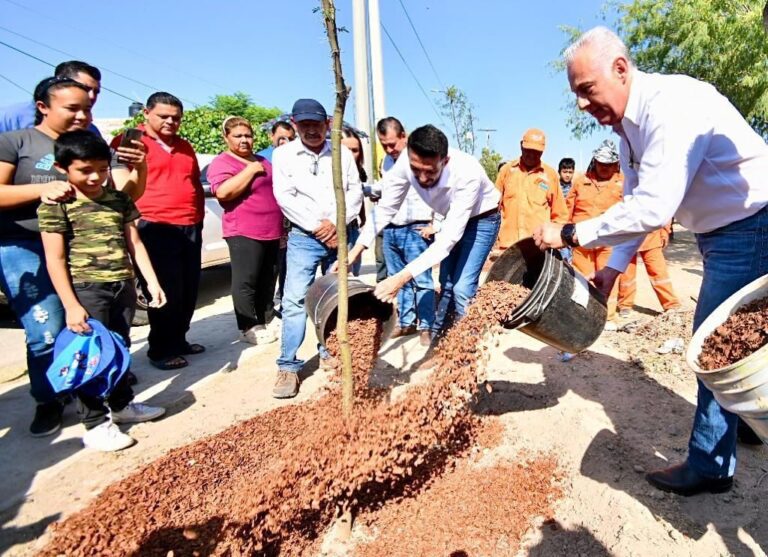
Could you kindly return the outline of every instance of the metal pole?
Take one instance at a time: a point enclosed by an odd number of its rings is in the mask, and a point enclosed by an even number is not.
[[[366,0],[352,0],[353,16],[354,81],[353,91],[355,104],[355,124],[358,129],[368,134],[370,140],[363,140],[362,144],[366,171],[369,176],[373,176],[373,166],[371,130],[371,108],[369,91],[370,87],[368,76],[368,40],[366,10]]]
[[[384,83],[383,62],[381,40],[381,30],[379,4],[379,0],[369,0],[369,20],[371,67],[373,94],[374,123],[386,116],[386,110],[384,88]]]

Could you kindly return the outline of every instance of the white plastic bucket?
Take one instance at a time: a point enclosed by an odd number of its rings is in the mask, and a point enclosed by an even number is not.
[[[698,377],[713,393],[716,399],[723,408],[740,416],[760,436],[764,443],[768,443],[768,344],[749,356],[729,366],[709,371],[700,368],[698,360],[705,339],[731,315],[741,307],[751,302],[768,296],[768,274],[750,283],[725,300],[702,324],[693,336],[686,354],[687,361]]]

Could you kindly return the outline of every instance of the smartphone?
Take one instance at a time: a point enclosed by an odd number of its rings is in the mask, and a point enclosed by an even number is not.
[[[131,141],[140,141],[142,136],[142,131],[138,129],[134,128],[127,128],[123,133],[123,135],[119,147],[124,147],[133,148],[137,147]]]

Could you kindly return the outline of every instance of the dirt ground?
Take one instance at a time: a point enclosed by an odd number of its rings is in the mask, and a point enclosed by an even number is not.
[[[641,321],[634,332],[607,332],[589,351],[568,362],[561,362],[555,350],[517,331],[501,333],[487,365],[485,397],[478,411],[500,423],[500,441],[492,450],[494,460],[515,463],[538,454],[555,456],[562,492],[549,519],[533,518],[520,547],[508,548],[504,555],[764,555],[768,542],[768,520],[763,495],[768,486],[765,448],[740,447],[735,489],[728,493],[684,498],[655,491],[643,480],[644,472],[684,458],[695,401],[695,379],[678,354],[657,355],[655,349],[670,338],[686,336],[683,324],[690,314],[658,319],[642,330],[642,322],[654,319],[659,306],[642,271],[638,272],[638,311],[626,322]],[[130,432],[140,443],[115,455],[95,453],[81,448],[82,429],[71,405],[66,409],[64,430],[53,438],[31,439],[26,432],[32,411],[24,377],[0,384],[0,554],[32,555],[46,542],[45,526],[85,506],[112,482],[126,476],[174,448],[222,430],[239,421],[284,404],[299,404],[313,397],[329,378],[316,371],[316,357],[307,365],[299,398],[281,403],[270,396],[279,344],[254,348],[237,342],[228,289],[228,269],[206,271],[200,305],[189,338],[210,347],[204,355],[190,358],[192,366],[179,372],[160,372],[148,366],[146,358],[146,326],[134,329],[134,370],[140,378],[137,399],[167,406],[170,414],[161,421],[130,427]],[[667,252],[675,287],[683,304],[692,309],[701,278],[701,266],[691,234],[679,231]],[[422,379],[415,366],[425,355],[417,339],[397,339],[382,346],[380,366],[389,381],[398,386]],[[14,341],[20,332],[10,328],[0,329],[1,369],[24,354]],[[314,332],[310,329],[302,351],[307,358],[314,353]],[[365,525],[357,524],[357,536],[371,535]],[[365,266],[364,280],[372,280],[370,264]]]

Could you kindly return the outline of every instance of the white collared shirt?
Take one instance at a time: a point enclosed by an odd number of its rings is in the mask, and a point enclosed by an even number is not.
[[[475,157],[451,148],[448,160],[436,185],[426,189],[418,184],[410,167],[407,151],[403,151],[395,164],[384,176],[379,184],[382,196],[377,205],[374,217],[367,222],[357,242],[367,247],[373,244],[376,233],[392,221],[410,190],[414,191],[436,215],[445,217],[440,232],[433,243],[417,258],[405,267],[414,277],[442,262],[462,236],[470,218],[499,207],[500,194]]]
[[[272,163],[273,167],[273,191],[278,204],[288,220],[305,230],[310,232],[316,229],[324,218],[336,224],[336,203],[333,185],[330,141],[326,141],[322,151],[318,154],[306,148],[299,138],[274,150]],[[359,216],[363,196],[359,175],[352,152],[342,144],[342,177],[345,194],[347,225]]]
[[[433,216],[433,211],[423,200],[415,190],[415,188],[410,188],[400,208],[397,213],[392,219],[390,224],[397,226],[402,226],[417,222],[431,221]],[[382,174],[386,174],[389,170],[393,168],[396,162],[390,155],[386,155],[382,164]],[[378,197],[381,197],[381,192],[378,188],[382,182],[373,185],[372,190],[376,193]]]
[[[578,223],[575,228],[579,242],[586,247],[616,245],[607,266],[623,272],[648,232],[663,227],[673,216],[684,226],[695,233],[705,233],[751,216],[768,204],[768,147],[760,136],[753,131],[731,103],[712,86],[687,76],[649,74],[634,69],[625,115],[616,131],[622,137],[620,151],[621,168],[625,176],[623,202],[616,204],[599,217]]]

